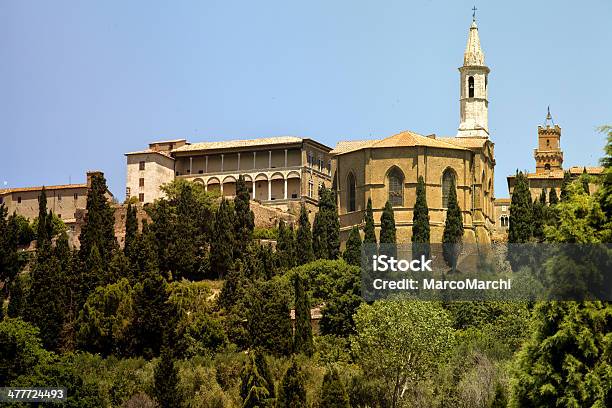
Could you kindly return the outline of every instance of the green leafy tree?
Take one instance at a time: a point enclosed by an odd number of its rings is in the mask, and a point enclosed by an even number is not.
[[[453,180],[450,187],[445,225],[443,233],[443,254],[445,262],[454,270],[456,267],[457,260],[461,247],[462,239],[464,231],[462,215],[461,210],[458,203],[455,185]]]
[[[343,258],[348,264],[356,266],[361,266],[361,252],[362,244],[359,229],[357,226],[353,226],[350,233],[347,241],[345,250],[343,254]]]
[[[528,182],[526,176],[521,172],[517,172],[515,180],[515,184],[511,200],[510,211],[508,243],[524,243],[530,241],[532,234],[532,205]],[[551,206],[554,200],[551,199]]]
[[[600,187],[597,193],[600,203],[600,205],[608,220],[612,220],[612,126],[603,126],[599,128],[601,132],[607,134],[607,142],[604,148],[605,156],[600,160],[601,164],[604,168],[600,183]]]
[[[393,207],[387,200],[381,218],[380,245],[380,252],[389,256],[396,257],[396,250],[395,246],[396,242],[396,230]]]
[[[314,260],[313,241],[310,222],[308,218],[308,214],[304,204],[302,204],[300,212],[298,230],[297,228],[296,240],[299,245],[299,249],[297,252],[297,264],[302,265],[310,262]]]
[[[234,200],[235,215],[234,224],[235,233],[234,258],[239,258],[246,254],[246,247],[251,243],[254,229],[254,216],[253,212],[250,208],[250,195],[243,175],[240,175],[236,183],[236,194]]]
[[[233,223],[232,221],[234,212],[229,202],[223,198],[215,215],[214,230],[214,238],[211,243],[210,254],[212,272],[215,277],[223,278],[231,268],[233,257],[234,236],[233,229]]]
[[[179,385],[178,368],[175,363],[171,350],[168,346],[163,346],[161,353],[161,357],[154,370],[154,395],[156,400],[161,408],[180,408],[183,404],[183,400],[179,390]]]
[[[13,319],[7,318],[0,321],[0,384],[7,386],[15,379],[24,374],[33,372],[36,366],[40,364],[47,364],[52,359],[52,354],[45,350],[39,337],[40,333],[39,329],[34,326],[29,324],[18,318]]]
[[[371,198],[368,198],[365,215],[364,238],[363,244],[377,244],[375,232],[375,228],[373,215],[372,202]]]
[[[539,302],[533,311],[532,336],[526,341],[517,357],[510,398],[510,407],[548,407],[552,406],[601,407],[610,405],[612,389],[610,374],[612,370],[609,341],[612,324],[612,307],[609,303],[595,302]]]
[[[314,351],[314,348],[311,321],[311,316],[310,312],[311,308],[309,299],[304,287],[304,282],[300,275],[295,275],[294,280],[295,302],[295,327],[294,340],[293,344],[295,353],[301,353],[311,357]]]
[[[352,338],[352,349],[361,367],[372,377],[381,379],[387,388],[387,393],[390,397],[392,407],[400,406],[402,401],[410,397],[410,392],[403,392],[427,376],[434,375],[436,368],[443,361],[444,355],[453,342],[453,332],[450,319],[445,310],[438,303],[415,301],[387,300],[375,302],[371,305],[363,304],[354,317],[358,334]]]
[[[413,259],[420,258],[423,254],[426,258],[430,258],[430,249],[429,245],[430,241],[430,234],[429,213],[427,204],[425,183],[423,177],[419,175],[416,191],[416,199],[413,216],[412,237],[412,255]]]
[[[569,171],[565,171],[567,172],[564,172],[564,175],[561,187],[560,197],[560,201],[566,201],[568,198],[568,187],[571,182],[571,177]]]
[[[305,378],[294,358],[282,379],[280,384],[277,405],[278,408],[300,408],[306,406],[306,397]]]
[[[92,265],[91,262],[98,262],[97,258],[91,259],[94,246],[98,252],[102,270],[106,270],[108,263],[112,257],[112,253],[117,247],[114,231],[114,209],[112,208],[106,195],[108,190],[104,176],[100,173],[95,173],[91,175],[91,184],[88,188],[85,219],[81,231],[79,238],[80,244],[80,254],[81,258],[85,263],[85,269],[91,271],[100,265]]]
[[[123,278],[115,284],[97,287],[93,293],[89,296],[82,309],[77,320],[77,340],[80,348],[95,353],[99,353],[106,356],[112,354],[121,355],[128,342],[129,329],[134,316],[133,299],[133,291],[127,279]]]
[[[324,377],[322,386],[320,408],[350,408],[349,398],[344,385],[341,380],[336,369],[331,367],[326,373]]]

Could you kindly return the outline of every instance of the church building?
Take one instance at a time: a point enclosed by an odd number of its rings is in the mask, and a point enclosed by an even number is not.
[[[380,232],[380,218],[387,200],[393,206],[397,231],[397,243],[407,243],[411,241],[414,209],[418,177],[423,176],[425,183],[431,230],[431,242],[441,242],[446,216],[449,193],[452,185],[456,186],[458,201],[463,215],[464,233],[464,243],[490,243],[494,222],[494,145],[489,138],[488,119],[488,76],[489,72],[480,43],[478,28],[474,17],[470,29],[463,64],[459,69],[460,77],[460,122],[457,134],[452,137],[439,137],[434,134],[423,135],[410,131],[404,131],[388,137],[374,140],[339,142],[331,153],[334,157],[335,171],[334,181],[338,194],[342,241],[346,241],[351,228],[355,225],[363,227],[365,211],[368,199],[372,200],[377,236]]]

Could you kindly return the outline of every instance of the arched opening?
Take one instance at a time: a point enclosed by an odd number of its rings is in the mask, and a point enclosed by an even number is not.
[[[468,79],[468,96],[469,98],[473,98],[474,96],[474,77],[472,76],[471,75]]]
[[[356,211],[356,181],[353,173],[349,173],[347,180],[347,197],[348,211],[351,212]]]
[[[388,199],[389,203],[393,206],[403,206],[403,189],[404,176],[400,169],[394,166],[388,173]]]
[[[451,168],[447,168],[444,172],[442,176],[442,208],[448,208],[448,202],[451,190],[451,187],[455,188],[455,173]]]
[[[546,163],[544,167],[546,171],[547,170],[550,170],[551,168],[551,167],[550,163]]]

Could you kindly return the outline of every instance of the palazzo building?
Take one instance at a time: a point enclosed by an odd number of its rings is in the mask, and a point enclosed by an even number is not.
[[[126,193],[127,197],[136,196],[141,203],[150,203],[163,196],[160,186],[176,179],[183,179],[202,184],[207,191],[219,191],[223,196],[230,197],[234,196],[236,191],[236,181],[240,175],[244,176],[252,199],[268,205],[287,210],[294,204],[302,202],[314,204],[318,201],[318,190],[320,186],[331,187],[332,171],[330,148],[311,139],[295,137],[273,137],[256,139],[190,143],[183,139],[150,143],[148,150],[127,153],[127,182]]]
[[[350,229],[355,225],[362,227],[364,223],[364,215],[368,199],[372,200],[377,236],[380,232],[380,217],[387,201],[393,205],[399,243],[407,243],[411,240],[417,181],[422,176],[425,183],[431,230],[431,242],[441,242],[446,216],[450,189],[455,186],[464,224],[464,242],[489,243],[494,225],[494,144],[489,140],[488,117],[488,75],[490,71],[485,62],[475,18],[469,30],[463,64],[460,68],[460,122],[458,133],[453,137],[439,137],[434,134],[423,135],[410,131],[375,140],[339,142],[333,151],[336,170],[334,181],[338,191],[342,241],[346,240]]]

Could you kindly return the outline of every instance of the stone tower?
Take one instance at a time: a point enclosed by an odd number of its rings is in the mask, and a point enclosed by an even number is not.
[[[544,126],[538,126],[538,146],[534,151],[534,156],[536,163],[536,174],[547,174],[553,171],[558,171],[562,170],[563,157],[563,153],[560,147],[561,128],[553,122],[549,108]]]
[[[472,137],[489,138],[488,123],[488,78],[489,68],[485,65],[484,58],[484,54],[481,48],[476,20],[474,15],[470,29],[466,49],[464,55],[464,61],[463,66],[459,68],[461,89],[460,94],[460,117],[461,121],[458,131],[457,137]]]

